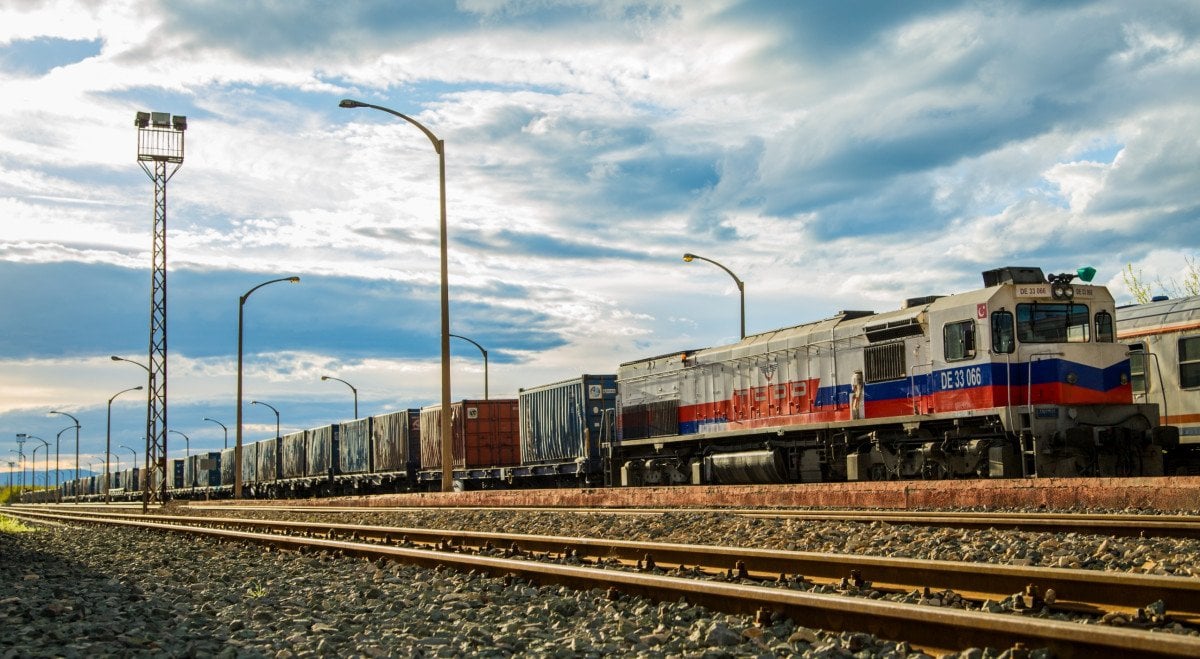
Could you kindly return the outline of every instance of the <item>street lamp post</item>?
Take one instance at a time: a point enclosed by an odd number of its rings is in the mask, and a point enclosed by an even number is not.
[[[186,465],[186,460],[190,458],[190,440],[189,436],[182,432],[173,429],[168,431],[172,433],[178,434],[184,438],[185,442],[185,463]]]
[[[744,339],[746,335],[745,328],[745,297],[744,282],[725,266],[718,262],[701,256],[690,253],[685,253],[682,259],[686,262],[690,262],[695,259],[705,261],[717,266],[723,270],[732,277],[736,284],[740,295],[740,338]]]
[[[354,108],[367,107],[391,114],[413,125],[422,131],[431,142],[439,158],[440,212],[439,234],[440,248],[441,364],[441,417],[442,491],[451,491],[453,471],[451,409],[450,402],[449,313],[446,201],[445,157],[444,141],[437,138],[428,128],[409,116],[385,107],[344,98],[338,105],[343,108]]]
[[[482,355],[484,367],[484,399],[488,401],[488,351],[475,341],[467,337],[455,334],[450,334],[449,336],[467,341],[479,349]]]
[[[280,434],[280,415],[278,410],[273,406],[267,403],[255,400],[251,401],[251,405],[262,405],[272,410],[275,414],[277,423],[276,434],[276,438],[279,438]]]
[[[189,464],[190,460],[190,437],[183,432],[171,429],[167,432],[178,434],[184,438],[185,442],[185,455],[184,468],[185,480],[190,466]],[[195,487],[195,482],[194,469],[193,471],[193,477],[191,486]]]
[[[151,478],[152,457],[151,444],[156,439],[151,437],[151,426],[155,416],[154,409],[154,390],[155,380],[152,376],[149,366],[138,361],[113,355],[109,357],[113,361],[122,361],[138,366],[146,372],[148,381],[146,414],[147,436],[145,443],[145,451],[146,463],[143,476],[143,513],[147,512],[151,493],[155,488],[155,484]],[[165,432],[163,438],[163,479],[167,478],[165,471],[166,460],[165,455]],[[163,378],[164,393],[163,408],[165,412],[165,346],[164,344],[163,367],[164,371]],[[163,295],[165,299],[165,289]],[[152,352],[151,357],[155,357]]]
[[[217,424],[223,428],[224,434],[224,448],[228,449],[228,430],[226,426],[221,422],[211,418],[205,417],[203,420],[212,422]]]
[[[131,469],[136,468],[137,462],[136,450],[124,445],[119,445],[119,448],[130,450],[132,455]]]
[[[60,474],[61,470],[60,463],[60,449],[61,435],[68,430],[70,430],[76,426],[69,426],[57,432],[55,445],[56,451],[56,500],[61,502],[60,479]]]
[[[17,455],[19,461],[14,465],[19,469],[19,476],[18,485],[20,490],[23,490],[23,456],[19,450],[15,449],[9,449],[9,452]],[[9,465],[13,467],[14,463],[10,461]],[[11,479],[11,472],[10,474],[10,481]]]
[[[353,393],[354,407],[354,419],[358,419],[358,402],[357,389],[348,382],[342,379],[331,376],[324,375],[320,377],[322,381],[334,380],[342,383],[349,387]]]
[[[31,490],[36,490],[35,484],[36,462],[36,451],[43,446],[46,450],[45,459],[46,466],[44,476],[44,485],[48,488],[48,456],[49,442],[39,437],[27,435],[27,439],[35,439],[41,442],[42,446],[35,446],[33,450],[33,456],[31,462]]]
[[[20,473],[20,489],[23,493],[25,488],[24,473],[24,465],[23,461],[24,457],[23,452],[23,446],[26,440],[26,433],[16,433],[16,439],[18,446],[17,452],[18,454],[18,461]]]
[[[51,410],[50,414],[62,415],[72,419],[74,423],[75,433],[75,479],[77,483],[79,479],[79,441],[80,425],[78,419],[72,415],[65,412]]]
[[[106,504],[110,502],[109,487],[109,465],[108,458],[111,452],[111,409],[113,401],[119,396],[130,391],[142,390],[144,388],[140,385],[135,387],[130,388],[120,391],[115,394],[108,400],[107,411],[106,443],[105,460],[104,492]]]
[[[299,283],[300,279],[298,275],[270,280],[256,285],[239,298],[237,362],[237,399],[236,422],[236,436],[234,458],[234,498],[241,499],[243,487],[242,476],[243,432],[243,346],[244,308],[246,301],[253,292],[264,286],[279,282]]]

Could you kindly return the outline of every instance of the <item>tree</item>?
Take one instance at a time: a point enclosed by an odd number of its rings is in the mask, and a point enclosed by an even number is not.
[[[1156,288],[1169,298],[1173,298],[1200,295],[1200,265],[1195,257],[1185,257],[1186,266],[1181,283],[1172,277],[1167,284],[1160,277],[1155,282]],[[1144,282],[1141,268],[1135,272],[1131,263],[1122,270],[1122,279],[1137,304],[1144,304],[1150,302],[1153,296],[1152,287]]]

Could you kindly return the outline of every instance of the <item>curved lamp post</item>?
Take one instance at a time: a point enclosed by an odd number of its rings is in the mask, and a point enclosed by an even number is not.
[[[111,361],[123,361],[137,366],[143,369],[147,375],[148,386],[153,384],[150,379],[151,374],[149,366],[138,361],[114,355],[110,356]],[[153,398],[153,389],[147,388],[146,415],[146,423],[147,431],[149,431],[151,423],[151,410]],[[146,469],[144,470],[148,475],[149,471],[151,454],[151,442],[148,438],[145,443]],[[144,490],[147,496],[144,499],[144,504],[148,504],[148,495],[150,491],[154,489],[155,485],[148,478],[144,480]],[[165,455],[163,468],[165,472]],[[164,473],[162,478],[166,479],[166,474]],[[147,512],[144,507],[143,513]],[[165,449],[165,438],[164,440],[164,451]]]
[[[185,456],[184,467],[185,479],[186,477],[186,473],[189,471],[188,464],[190,457],[190,438],[183,432],[175,430],[170,430],[167,432],[181,435],[185,441]],[[193,481],[191,485],[193,487],[195,486],[194,477],[193,475]]]
[[[725,266],[718,262],[701,256],[690,253],[685,253],[682,259],[686,262],[690,262],[694,260],[700,260],[708,262],[720,268],[730,275],[736,283],[740,296],[740,338],[744,339],[746,335],[745,328],[745,299],[744,282]]]
[[[132,455],[131,469],[136,468],[137,462],[136,450],[124,445],[119,445],[119,448],[130,450]]]
[[[76,427],[74,426],[69,426],[57,432],[55,445],[56,451],[56,501],[61,503],[60,476],[61,469],[60,464],[60,449],[61,435],[68,430]]]
[[[482,355],[484,367],[484,399],[488,401],[488,351],[475,341],[467,337],[455,334],[450,334],[449,336],[467,341],[479,349]]]
[[[353,394],[354,406],[354,419],[358,419],[358,402],[357,389],[350,383],[342,379],[331,376],[324,375],[320,377],[322,381],[327,381],[332,380],[340,382],[344,384],[350,388]]]
[[[300,279],[297,275],[267,281],[254,286],[239,298],[238,326],[237,393],[236,428],[236,436],[234,456],[234,498],[241,499],[243,490],[242,473],[243,433],[243,347],[244,307],[247,299],[258,289],[268,285],[280,282],[299,283]]]
[[[26,435],[26,439],[35,439],[41,442],[42,446],[35,446],[33,450],[33,456],[31,462],[31,490],[35,490],[36,456],[36,452],[39,448],[46,447],[45,461],[46,465],[44,476],[44,484],[48,489],[48,456],[49,442],[39,437],[30,435]]]
[[[79,478],[79,440],[80,424],[77,418],[70,414],[65,412],[52,410],[48,413],[66,416],[74,421],[75,435],[75,479],[78,484]]]
[[[280,435],[280,415],[277,409],[273,406],[267,403],[255,400],[250,402],[253,405],[262,405],[272,410],[275,414],[277,423],[276,434],[277,439]]]
[[[228,449],[228,430],[226,426],[221,422],[211,418],[205,417],[203,420],[212,422],[217,424],[223,428],[224,434],[224,448]]]
[[[449,309],[447,253],[447,239],[445,165],[444,141],[437,138],[428,128],[409,116],[385,107],[344,98],[338,105],[343,108],[372,108],[395,116],[413,125],[423,132],[430,141],[439,157],[440,213],[439,233],[440,247],[441,360],[441,433],[442,491],[451,491],[453,470],[451,413],[450,404]]]
[[[142,390],[143,386],[140,385],[135,387],[129,388],[118,392],[108,399],[107,413],[106,445],[104,471],[105,469],[104,486],[105,503],[110,503],[109,488],[109,464],[108,459],[111,452],[111,409],[113,401],[119,396],[130,391]]]
[[[17,465],[19,472],[19,479],[18,484],[20,492],[23,492],[24,488],[23,482],[24,480],[24,475],[23,454],[21,450],[17,449],[10,449],[9,452],[17,455],[18,460]]]

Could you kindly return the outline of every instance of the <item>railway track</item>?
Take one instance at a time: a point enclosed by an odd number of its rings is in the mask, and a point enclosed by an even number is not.
[[[1200,516],[1080,513],[960,512],[926,511],[879,511],[847,510],[827,511],[748,508],[688,508],[687,512],[785,519],[800,521],[881,523],[889,524],[974,529],[999,529],[1038,532],[1069,532],[1126,537],[1155,537],[1200,539]],[[427,512],[431,507],[402,506],[382,507],[348,506],[317,506],[268,503],[257,505],[192,502],[185,507],[189,510],[206,511],[279,511],[312,513]],[[522,507],[521,511],[588,514],[649,515],[681,512],[678,508],[556,508]],[[511,511],[512,507],[455,507],[452,509],[477,511],[498,510]]]
[[[717,610],[749,614],[779,613],[811,625],[840,630],[863,631],[937,650],[1010,646],[1050,647],[1058,656],[1120,654],[1127,656],[1200,656],[1200,638],[1141,630],[892,602],[830,593],[950,591],[972,601],[999,600],[1019,592],[1032,613],[1044,606],[1097,616],[1116,611],[1133,612],[1160,599],[1173,620],[1193,625],[1200,622],[1200,582],[1180,578],[1044,568],[1033,568],[675,544],[367,526],[348,524],[95,512],[67,507],[69,511],[22,508],[12,512],[25,519],[78,523],[104,523],[274,544],[297,550],[311,548],[465,570],[478,570],[582,588],[602,588],[613,596],[625,593],[672,601],[682,597]]]

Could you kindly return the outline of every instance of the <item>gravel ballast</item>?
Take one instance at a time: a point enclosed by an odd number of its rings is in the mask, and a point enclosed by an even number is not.
[[[38,528],[34,532],[0,532],[0,657],[187,656],[205,657],[412,656],[685,657],[768,656],[873,657],[923,656],[904,645],[856,633],[835,634],[804,628],[782,618],[757,627],[750,618],[725,615],[683,603],[656,603],[630,596],[610,601],[602,591],[576,591],[466,573],[427,569],[317,553],[280,552],[262,547],[135,530],[71,526]]]

